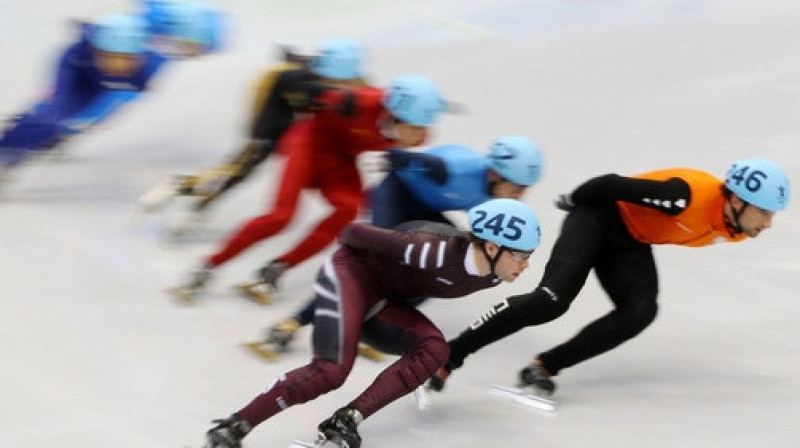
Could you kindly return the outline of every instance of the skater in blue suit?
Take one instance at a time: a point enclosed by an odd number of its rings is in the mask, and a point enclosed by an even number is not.
[[[390,170],[386,177],[374,190],[371,197],[372,224],[385,228],[391,228],[403,222],[414,220],[424,220],[453,224],[443,215],[445,211],[465,210],[493,198],[507,198],[520,199],[527,188],[540,179],[542,160],[538,146],[524,136],[505,136],[494,141],[489,150],[488,156],[465,146],[452,144],[439,146],[423,152],[392,150],[388,155]]]
[[[191,57],[218,51],[222,48],[222,38],[225,34],[226,24],[222,13],[199,3],[185,1],[163,0],[148,0],[143,2],[143,9],[142,16],[147,22],[149,36],[148,41],[148,47],[161,54],[170,56],[174,58]]]
[[[36,103],[27,111],[9,120],[0,140],[0,177],[35,154],[51,150],[71,136],[82,133],[100,124],[121,107],[139,97],[153,77],[170,57],[195,55],[219,49],[219,20],[208,10],[198,6],[168,7],[161,5],[169,2],[147,2],[144,14],[119,14],[108,16],[94,23],[79,24],[79,39],[62,53],[57,64],[54,83],[48,95]],[[170,52],[165,42],[172,42]],[[150,48],[161,48],[163,53]],[[162,45],[150,45],[157,41]]]
[[[387,157],[389,168],[388,174],[373,191],[370,200],[373,225],[384,228],[395,228],[405,222],[424,220],[453,225],[443,212],[466,210],[493,198],[520,199],[528,187],[536,183],[541,177],[542,157],[539,147],[530,139],[520,136],[506,136],[495,139],[486,155],[466,146],[451,144],[438,146],[425,151],[390,150]],[[313,322],[315,309],[314,299],[296,314],[279,322],[268,330],[267,343],[285,350],[299,328]],[[384,334],[392,335],[391,331],[374,331],[378,338],[364,338],[368,344],[384,351],[393,352],[382,340]],[[362,347],[362,354],[374,358],[378,357],[375,351]],[[262,281],[269,275],[269,264],[262,271]],[[263,347],[253,346],[260,353],[264,353]],[[380,326],[380,322],[372,322],[371,326]],[[424,299],[420,298],[415,305],[421,304]]]

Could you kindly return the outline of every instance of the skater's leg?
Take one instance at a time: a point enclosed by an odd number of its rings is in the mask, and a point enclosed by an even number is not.
[[[314,348],[314,357],[310,364],[282,375],[261,394],[237,413],[252,426],[256,426],[273,415],[293,405],[303,403],[341,386],[352,368],[356,355],[356,350],[363,320],[369,301],[361,284],[361,272],[357,263],[353,263],[345,252],[339,251],[326,261],[317,278],[315,286],[321,297],[315,320],[313,340]]]
[[[650,246],[641,245],[635,249],[606,258],[595,266],[595,272],[602,286],[608,294],[615,306],[611,312],[589,324],[568,341],[539,355],[538,358],[547,371],[556,376],[561,369],[567,368],[611,350],[626,341],[636,336],[654,321],[658,308],[657,304],[658,286],[657,271]]]
[[[359,410],[365,419],[396,399],[412,392],[427,381],[433,374],[447,360],[449,350],[441,332],[427,317],[414,307],[389,301],[385,308],[372,319],[378,318],[388,328],[392,328],[398,338],[397,342],[402,356],[378,375],[374,382],[357,397],[348,407]]]
[[[285,142],[287,146],[287,156],[275,203],[270,212],[250,220],[233,235],[220,250],[208,259],[208,264],[214,267],[221,265],[256,243],[274,235],[281,231],[291,220],[296,210],[302,189],[310,186],[313,176],[312,168],[311,151],[308,145],[308,137],[303,134],[304,129],[288,131]]]
[[[359,173],[355,165],[342,164],[338,166],[319,167],[320,173],[324,175],[319,185],[321,193],[334,209],[329,215],[316,225],[309,235],[291,250],[277,257],[276,260],[286,262],[291,267],[295,266],[320,252],[336,239],[345,226],[356,218],[361,200],[361,192],[362,186]]]

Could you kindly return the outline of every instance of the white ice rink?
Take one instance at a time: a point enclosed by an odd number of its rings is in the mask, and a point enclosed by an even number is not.
[[[206,168],[238,149],[243,140],[255,80],[276,57],[274,43],[292,43],[304,51],[331,34],[360,38],[369,48],[369,72],[379,84],[399,74],[421,74],[435,79],[449,98],[466,106],[463,114],[444,117],[432,143],[454,142],[485,148],[493,137],[516,132],[538,140],[547,155],[545,177],[526,198],[543,220],[544,245],[532,259],[532,268],[516,283],[460,300],[430,302],[423,308],[451,338],[495,301],[535,286],[563,215],[552,207],[552,198],[592,176],[609,172],[629,174],[671,166],[692,166],[722,175],[731,161],[755,155],[774,159],[787,170],[797,191],[800,181],[800,4],[791,0],[316,0],[219,0],[210,3],[228,11],[231,31],[226,53],[169,65],[154,82],[152,94],[111,119],[107,128],[71,141],[62,160],[36,160],[0,191],[0,447],[139,448],[199,446],[211,420],[238,410],[282,372],[307,362],[309,342],[304,338],[284,361],[272,364],[255,359],[238,346],[304,302],[320,256],[288,273],[280,302],[263,308],[235,296],[230,286],[249,278],[260,264],[290,246],[326,208],[311,194],[291,230],[261,244],[221,268],[204,303],[194,308],[177,307],[162,291],[174,285],[242,221],[269,206],[281,161],[277,157],[215,207],[202,238],[186,245],[167,245],[161,236],[177,210],[135,223],[127,215],[137,196],[163,176]],[[800,241],[800,198],[757,241],[700,249],[657,247],[661,278],[660,316],[644,334],[618,349],[564,372],[558,377],[560,408],[551,415],[493,398],[485,392],[492,383],[512,383],[523,364],[609,309],[609,303],[592,278],[568,314],[549,325],[525,330],[470,357],[427,413],[417,411],[410,396],[395,402],[361,425],[364,447],[399,448],[527,447],[784,448],[800,446]],[[90,18],[131,9],[134,0],[0,0],[0,116],[15,114],[47,86],[55,56],[71,35],[68,18]],[[283,448],[293,439],[313,439],[316,425],[363,389],[383,365],[360,360],[343,388],[264,422],[244,441],[247,448]]]

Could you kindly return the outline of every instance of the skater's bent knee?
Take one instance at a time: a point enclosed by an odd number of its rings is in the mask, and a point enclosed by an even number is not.
[[[290,399],[295,403],[302,403],[338,388],[344,383],[350,370],[343,366],[332,362],[316,360],[309,365],[308,373],[303,380],[297,382],[298,386],[294,391]]]
[[[422,384],[434,374],[436,370],[446,363],[450,355],[450,350],[448,345],[444,339],[439,337],[433,337],[424,339],[418,348],[405,355],[409,362],[405,368],[399,369],[398,374],[401,380],[406,386],[407,390],[412,390]]]
[[[638,304],[634,307],[625,310],[621,315],[625,323],[624,327],[628,329],[631,337],[639,333],[649,326],[656,318],[658,311],[658,304],[654,301],[646,301]]]

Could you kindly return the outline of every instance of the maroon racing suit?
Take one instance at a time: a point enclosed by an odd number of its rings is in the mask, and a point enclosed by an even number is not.
[[[474,257],[483,255],[467,236],[448,226],[438,223],[402,231],[382,229],[363,223],[352,223],[345,228],[341,236],[342,246],[328,258],[319,272],[314,287],[317,299],[313,339],[314,356],[311,363],[282,375],[237,414],[253,427],[286,408],[311,400],[342,385],[353,367],[365,319],[377,319],[400,330],[397,339],[401,357],[381,372],[374,381],[350,404],[366,418],[396,399],[413,391],[427,380],[448,359],[449,349],[440,330],[416,308],[404,301],[422,297],[456,298],[497,285],[501,282],[494,274],[480,275]]]

